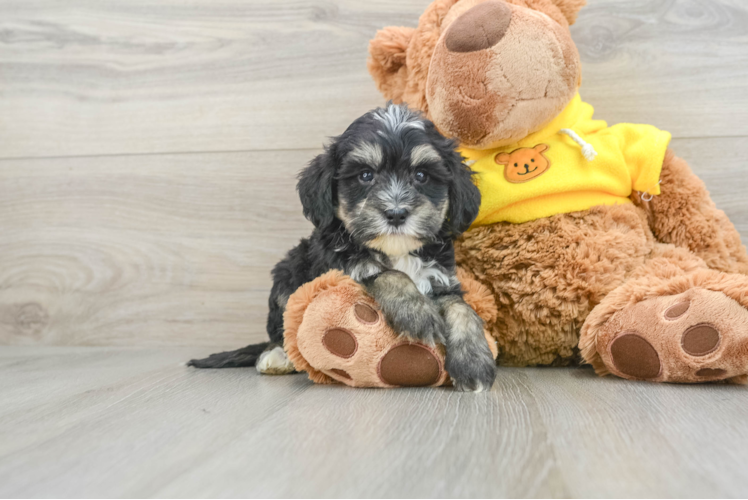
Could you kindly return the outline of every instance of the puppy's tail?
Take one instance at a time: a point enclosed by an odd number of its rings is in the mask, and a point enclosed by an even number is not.
[[[243,367],[254,366],[260,354],[266,350],[270,344],[268,341],[263,343],[255,344],[236,350],[217,353],[203,359],[194,359],[189,361],[186,365],[198,368],[209,369]]]

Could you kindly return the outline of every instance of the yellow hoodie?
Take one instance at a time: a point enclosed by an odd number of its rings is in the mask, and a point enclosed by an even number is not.
[[[503,221],[521,223],[557,214],[585,210],[597,205],[611,205],[631,203],[629,197],[634,190],[656,195],[660,194],[659,185],[660,172],[671,135],[650,125],[620,124],[608,128],[605,121],[592,119],[594,109],[577,95],[569,105],[547,126],[515,144],[492,150],[472,150],[463,147],[460,151],[476,173],[474,178],[482,196],[480,212],[473,226],[485,225]]]

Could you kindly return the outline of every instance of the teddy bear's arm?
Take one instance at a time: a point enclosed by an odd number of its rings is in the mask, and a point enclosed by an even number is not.
[[[687,163],[668,148],[663,165],[661,175],[661,194],[648,201],[649,197],[637,192],[633,193],[632,200],[646,211],[650,227],[658,241],[687,248],[703,259],[710,268],[727,272],[736,272],[748,275],[748,256],[735,227],[722,210],[716,208],[704,184],[691,170]]]

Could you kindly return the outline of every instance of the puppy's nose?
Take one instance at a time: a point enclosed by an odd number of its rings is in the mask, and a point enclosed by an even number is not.
[[[403,224],[406,220],[409,214],[408,210],[400,208],[396,209],[390,209],[385,211],[385,215],[388,221],[388,224],[397,227]]]
[[[504,0],[489,0],[473,7],[459,17],[449,28],[445,38],[446,46],[449,51],[461,53],[472,52],[489,48],[497,44],[504,36],[510,24],[512,11]]]

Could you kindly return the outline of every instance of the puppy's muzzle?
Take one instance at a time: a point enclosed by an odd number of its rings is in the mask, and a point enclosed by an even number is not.
[[[385,210],[384,213],[387,219],[388,224],[395,227],[398,227],[405,223],[410,212],[407,209],[399,208],[397,209],[393,209]]]

